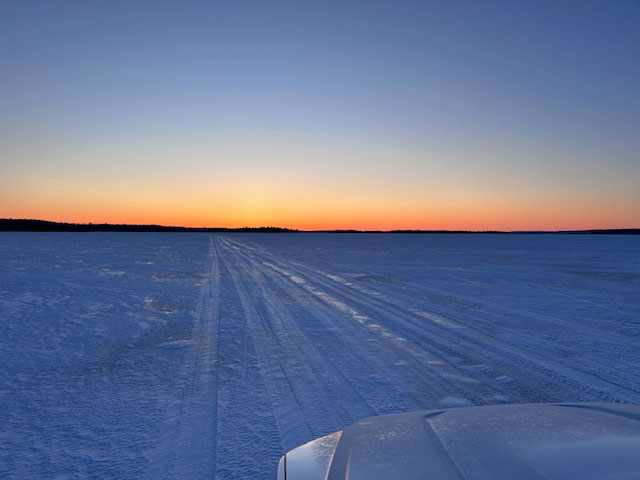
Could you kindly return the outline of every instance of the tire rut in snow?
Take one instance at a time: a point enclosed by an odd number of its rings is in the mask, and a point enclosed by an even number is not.
[[[192,335],[193,346],[186,350],[177,383],[179,392],[173,404],[169,406],[164,425],[164,435],[159,444],[149,456],[151,467],[144,476],[149,479],[172,478],[194,479],[201,478],[212,478],[215,472],[216,458],[217,389],[218,375],[217,362],[219,321],[220,285],[219,259],[215,245],[211,240],[206,265],[206,282],[202,285],[199,295]]]
[[[359,284],[341,277],[339,272],[325,272],[254,245],[241,237],[213,235],[211,240],[208,282],[202,286],[193,333],[194,347],[186,355],[180,380],[182,395],[168,416],[165,439],[155,453],[159,465],[147,477],[215,478],[220,480],[267,478],[281,453],[314,438],[345,427],[366,416],[410,410],[479,404],[588,399],[633,399],[633,391],[585,371],[559,357],[539,338],[535,344],[527,344],[528,337],[495,333],[514,312],[501,305],[483,310],[460,311],[437,298],[453,298],[455,293],[418,284],[401,289]],[[634,372],[625,372],[620,378],[638,378]],[[432,298],[433,305],[423,308]]]
[[[300,435],[300,431],[292,438],[285,433],[282,441],[287,445],[293,445],[349,424],[361,417],[377,413],[359,393],[348,378],[337,367],[332,357],[339,353],[330,348],[334,342],[327,342],[326,334],[331,332],[324,331],[308,305],[295,311],[291,310],[291,296],[297,294],[290,284],[274,283],[273,272],[238,251],[233,250],[236,266],[241,266],[244,273],[242,290],[248,292],[253,300],[255,310],[260,318],[260,328],[251,330],[256,337],[256,342],[263,346],[268,354],[264,356],[265,371],[282,371],[295,402],[288,405],[296,407],[287,412],[282,421],[283,428],[287,429],[293,423],[287,418],[299,411],[304,412],[304,416],[312,419],[313,425],[308,438]]]
[[[263,252],[250,248],[237,248],[236,251],[250,252],[251,257],[259,258],[261,264],[254,267],[271,270],[271,274],[287,279],[287,283],[311,295],[315,301],[324,304],[324,308],[314,307],[315,312],[328,309],[333,317],[341,319],[338,337],[357,339],[354,350],[361,351],[373,347],[375,354],[368,357],[375,370],[384,374],[396,388],[400,388],[409,400],[410,409],[396,399],[379,409],[376,413],[422,408],[441,407],[443,402],[458,405],[469,403],[485,403],[487,396],[495,395],[502,390],[501,385],[482,385],[461,371],[451,355],[447,355],[437,348],[438,338],[429,338],[425,345],[420,345],[412,341],[417,331],[403,331],[404,338],[396,333],[407,312],[396,309],[390,312],[388,306],[367,298],[356,298],[349,289],[335,285],[322,276],[309,277],[309,273]],[[388,328],[381,326],[386,317]],[[365,390],[364,395],[371,394]],[[353,381],[359,378],[355,375]]]
[[[435,356],[444,363],[440,369],[422,371],[427,379],[432,373],[444,372],[442,379],[451,385],[462,383],[459,388],[467,393],[462,395],[477,404],[501,402],[550,401],[591,399],[629,401],[636,396],[634,391],[615,382],[616,374],[605,380],[598,375],[584,370],[580,365],[567,365],[566,358],[559,362],[546,344],[529,345],[509,342],[483,332],[486,320],[477,315],[462,315],[451,312],[446,312],[457,321],[452,325],[427,322],[412,308],[411,299],[394,293],[393,297],[369,290],[365,291],[335,275],[327,274],[298,263],[287,261],[270,252],[246,242],[233,239],[234,246],[248,255],[262,258],[264,263],[300,285],[305,285],[327,302],[332,302],[365,316],[375,318],[374,328],[383,327],[408,339],[417,341],[418,348]],[[479,381],[468,386],[464,384],[468,378]],[[465,328],[451,328],[459,325]],[[427,404],[424,408],[435,406]]]
[[[256,345],[260,345],[262,364],[267,382],[272,382],[275,389],[282,389],[275,407],[284,445],[289,447],[330,431],[345,427],[355,420],[372,414],[396,412],[424,407],[425,402],[441,399],[459,403],[464,389],[452,382],[437,375],[429,363],[432,357],[426,355],[416,358],[408,354],[404,346],[394,345],[385,338],[380,339],[370,330],[356,323],[345,314],[344,306],[320,301],[297,283],[287,280],[278,272],[267,266],[263,256],[228,239],[224,239],[225,254],[234,257],[236,274],[242,284],[238,290],[249,295],[244,304],[254,303],[246,308],[256,327],[252,329]]]
[[[214,236],[213,240],[220,254],[220,320],[219,337],[217,406],[217,449],[215,478],[218,480],[257,479],[268,477],[282,452],[280,436],[273,413],[272,399],[266,388],[249,328],[247,317],[241,305],[240,295],[231,273],[235,267],[220,246],[220,240]]]

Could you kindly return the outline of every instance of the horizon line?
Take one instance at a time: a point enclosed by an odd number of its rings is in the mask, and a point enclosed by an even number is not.
[[[66,231],[73,232],[107,231],[111,228],[117,229],[111,231],[138,231],[194,232],[221,231],[236,232],[247,231],[306,233],[472,233],[485,234],[489,233],[500,234],[539,233],[595,233],[600,232],[604,233],[611,232],[640,233],[640,227],[602,228],[544,230],[492,230],[440,229],[436,228],[432,229],[413,228],[401,229],[356,229],[350,228],[306,230],[268,225],[264,225],[256,227],[245,226],[241,227],[207,227],[203,226],[193,227],[174,225],[150,224],[74,222],[64,222],[38,219],[12,218],[0,218],[0,231]],[[12,225],[22,227],[17,229],[6,228]],[[66,230],[55,230],[56,226],[66,228]],[[30,229],[29,226],[34,227],[38,226],[43,227],[38,229]],[[98,227],[100,230],[91,230]]]

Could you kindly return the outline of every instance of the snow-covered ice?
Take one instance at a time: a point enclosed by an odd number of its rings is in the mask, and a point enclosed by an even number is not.
[[[156,233],[0,233],[0,255],[0,476],[12,478],[178,478],[267,479],[283,451],[347,426],[364,416],[432,408],[505,403],[564,401],[640,401],[640,237],[566,235],[199,234]]]

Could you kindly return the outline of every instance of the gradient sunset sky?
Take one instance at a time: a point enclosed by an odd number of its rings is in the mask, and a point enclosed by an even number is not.
[[[640,1],[493,1],[275,1],[1,0],[0,7],[0,217],[71,221],[232,227],[270,225],[304,229],[567,229],[640,227]]]

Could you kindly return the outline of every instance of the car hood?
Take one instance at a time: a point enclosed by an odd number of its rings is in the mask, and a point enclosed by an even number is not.
[[[358,422],[343,431],[307,444],[307,458],[316,457],[315,466],[324,466],[323,480],[447,479],[623,479],[640,478],[640,406],[600,403],[578,404],[541,404],[492,406],[434,410],[369,418]],[[286,457],[291,456],[290,466],[294,468],[301,463],[292,450]],[[295,471],[287,471],[287,480],[296,480]]]

